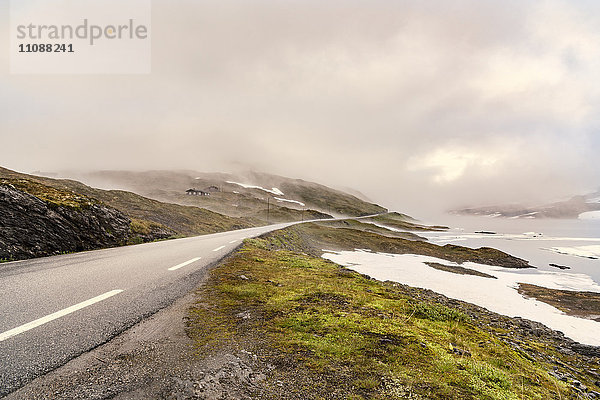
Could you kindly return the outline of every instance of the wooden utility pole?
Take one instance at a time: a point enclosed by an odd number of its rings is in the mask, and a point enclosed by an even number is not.
[[[267,196],[267,222],[269,225],[270,217],[270,197]]]

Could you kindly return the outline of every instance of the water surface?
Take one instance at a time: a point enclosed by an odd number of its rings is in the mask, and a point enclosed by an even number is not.
[[[448,232],[426,232],[418,234],[426,237],[433,243],[442,245],[449,243],[474,248],[485,246],[493,247],[529,261],[531,265],[543,271],[561,271],[549,264],[556,264],[571,267],[566,272],[587,274],[596,282],[600,284],[600,259],[593,259],[567,254],[559,254],[548,249],[560,247],[570,249],[578,247],[600,246],[600,220],[568,220],[546,219],[514,219],[479,217],[446,216],[436,219],[435,223],[452,227]],[[483,231],[494,232],[497,234],[475,233]]]

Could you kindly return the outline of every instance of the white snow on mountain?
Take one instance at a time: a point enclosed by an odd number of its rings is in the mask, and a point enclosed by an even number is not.
[[[225,181],[228,183],[233,184],[249,189],[258,189],[275,195],[284,196],[284,193],[280,190],[279,189],[274,187],[270,189],[264,188],[260,186],[248,184],[246,184],[230,181]]]
[[[600,203],[600,197],[596,197],[594,198],[588,199],[587,198],[586,203],[591,204],[596,204]]]
[[[273,198],[281,202],[286,202],[293,203],[297,204],[301,206],[305,206],[305,203],[300,202],[300,201],[285,199],[277,197],[275,197]]]

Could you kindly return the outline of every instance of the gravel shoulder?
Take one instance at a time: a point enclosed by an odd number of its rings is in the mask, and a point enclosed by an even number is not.
[[[4,398],[8,400],[27,399],[138,399],[165,398],[166,393],[172,393],[172,398],[177,398],[178,379],[193,371],[194,354],[191,339],[186,335],[183,317],[194,300],[194,294],[188,294],[169,307],[164,309],[101,346],[73,360],[61,367],[39,378],[17,391]]]
[[[37,378],[25,386],[6,396],[4,400],[81,399],[91,400],[108,399],[149,400],[147,399],[250,399],[246,393],[253,383],[264,380],[264,373],[255,372],[253,365],[261,364],[251,352],[231,349],[220,349],[214,352],[204,349],[201,354],[188,332],[188,312],[199,302],[199,293],[193,291],[99,347],[72,360],[63,366],[43,376]]]

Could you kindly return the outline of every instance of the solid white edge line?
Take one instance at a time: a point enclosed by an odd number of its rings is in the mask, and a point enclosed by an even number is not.
[[[225,248],[225,246],[221,246],[212,250],[214,251],[212,252],[215,252],[220,250],[224,248]]]
[[[122,292],[124,290],[113,290],[85,301],[48,315],[7,331],[0,334],[0,342],[52,321],[99,302],[111,297]]]
[[[172,267],[168,268],[169,271],[173,271],[183,267],[201,259],[201,257],[197,257],[192,259],[177,265]]]

